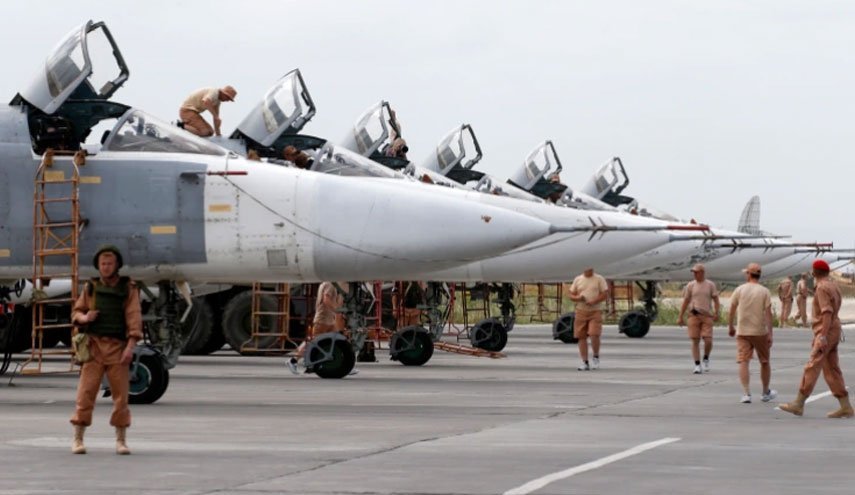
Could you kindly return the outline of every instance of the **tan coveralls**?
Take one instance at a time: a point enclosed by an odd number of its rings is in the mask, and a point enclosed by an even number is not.
[[[796,300],[798,313],[795,318],[797,320],[801,319],[803,326],[807,327],[807,318],[806,305],[809,292],[806,280],[800,279],[797,285],[797,293]]]
[[[779,327],[784,327],[791,313],[793,300],[793,291],[792,282],[789,278],[785,278],[778,286],[778,295],[781,302],[781,312],[779,322]]]
[[[838,349],[841,333],[841,323],[839,317],[839,312],[841,304],[841,295],[839,289],[835,283],[826,277],[817,281],[813,302],[813,324],[814,338],[809,360],[805,367],[800,389],[801,393],[806,397],[810,396],[821,371],[826,382],[833,395],[838,398],[844,397],[848,395],[839,364]],[[820,349],[821,343],[821,333],[823,329],[823,316],[826,312],[831,315],[831,324],[826,337],[827,345],[825,352]]]
[[[76,409],[70,420],[73,425],[90,426],[92,422],[92,414],[102,378],[105,373],[109,382],[113,404],[113,409],[109,424],[115,427],[128,427],[131,423],[131,416],[128,404],[129,386],[129,366],[120,364],[123,352],[129,342],[109,337],[97,336],[89,334],[89,349],[92,359],[82,365],[76,398]],[[128,285],[128,296],[124,304],[125,323],[127,331],[127,339],[135,341],[142,339],[142,324],[139,294],[132,280]],[[88,290],[84,290],[75,303],[72,314],[72,321],[90,310],[92,302]]]

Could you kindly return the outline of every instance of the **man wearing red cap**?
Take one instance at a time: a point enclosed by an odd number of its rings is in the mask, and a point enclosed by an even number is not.
[[[783,328],[786,325],[792,310],[793,298],[793,284],[789,277],[785,277],[779,284],[777,288],[779,299],[781,303],[781,311],[779,321],[779,327]]]
[[[797,398],[792,402],[778,405],[780,409],[798,416],[803,414],[805,401],[811,394],[821,371],[831,392],[838,400],[840,405],[838,409],[827,414],[828,418],[849,418],[855,415],[849,399],[839,364],[838,349],[841,333],[841,325],[839,314],[842,298],[837,284],[829,278],[830,268],[825,260],[817,259],[812,265],[815,282],[813,305],[813,325],[814,337],[808,362],[805,367]]]
[[[683,301],[678,320],[678,325],[683,327],[685,314],[688,309],[690,313],[688,320],[688,335],[692,342],[692,354],[695,365],[693,373],[698,374],[710,371],[709,358],[712,349],[713,329],[714,322],[720,318],[720,306],[719,295],[715,283],[705,278],[705,265],[698,263],[691,270],[695,279],[685,286],[683,293]],[[700,352],[700,338],[704,340],[703,368],[701,367]]]
[[[221,88],[202,88],[195,91],[188,96],[179,109],[179,116],[183,124],[184,129],[202,137],[221,136],[221,120],[219,114],[220,103],[224,101],[233,101],[236,96],[236,89],[229,84]],[[214,128],[200,115],[206,111],[210,111],[213,117]]]

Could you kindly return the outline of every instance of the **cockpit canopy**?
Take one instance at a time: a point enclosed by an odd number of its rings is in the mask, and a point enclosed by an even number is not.
[[[106,137],[103,142],[102,150],[117,152],[148,152],[171,153],[186,153],[217,156],[224,156],[229,152],[207,140],[162,121],[137,109],[130,109],[120,118],[111,132]]]
[[[363,177],[403,178],[400,174],[381,165],[348,149],[327,143],[316,155],[310,170],[333,175]]]
[[[316,108],[298,68],[289,72],[267,91],[262,99],[244,119],[238,126],[232,138],[236,138],[244,136],[265,147],[271,146],[281,135],[298,134],[316,113]]]
[[[490,194],[510,197],[527,201],[542,202],[542,199],[520,189],[512,184],[503,183],[494,177],[484,174],[475,186],[474,189],[479,192],[486,194]]]
[[[422,167],[450,178],[463,184],[467,182],[480,180],[484,174],[471,169],[482,159],[481,148],[470,125],[464,124],[451,131],[440,143],[435,150],[425,161]]]
[[[526,158],[519,169],[507,182],[533,194],[538,197],[555,201],[568,186],[560,183],[559,175],[563,168],[552,141],[547,140],[536,147]]]
[[[602,166],[582,189],[584,193],[604,201],[614,206],[630,203],[633,199],[621,196],[619,195],[629,184],[628,176],[620,158],[616,157],[608,161]]]
[[[69,99],[108,100],[128,78],[129,71],[110,31],[103,22],[94,23],[90,20],[67,35],[55,48],[47,60],[43,71],[35,76],[27,87],[20,94],[20,98],[49,116],[55,112]],[[96,92],[95,81],[89,79],[93,74],[92,51],[93,47],[106,47],[114,57],[118,74],[115,78],[106,80]],[[106,74],[112,73],[108,67],[99,67],[99,73]],[[18,103],[17,98],[12,103]]]
[[[362,114],[341,142],[342,147],[367,158],[380,151],[381,144],[388,141],[393,132],[396,136],[400,136],[400,127],[396,120],[392,117],[393,113],[388,101],[380,101]]]

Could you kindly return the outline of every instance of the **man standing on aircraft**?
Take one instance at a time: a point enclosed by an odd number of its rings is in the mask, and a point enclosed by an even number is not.
[[[575,302],[574,335],[578,340],[578,347],[582,364],[576,369],[583,371],[599,368],[599,361],[600,339],[602,332],[602,303],[608,297],[608,286],[606,281],[602,276],[595,274],[593,268],[587,268],[583,273],[575,278],[570,288],[570,299]],[[590,336],[591,348],[593,355],[590,364],[588,358],[588,340]]]
[[[99,249],[92,260],[100,276],[86,283],[83,291],[74,304],[71,322],[81,326],[80,331],[88,335],[88,347],[91,359],[82,365],[78,386],[75,411],[70,421],[74,426],[73,454],[86,454],[83,440],[85,428],[91,425],[94,406],[103,375],[107,376],[113,401],[113,411],[109,422],[116,429],[116,453],[122,455],[130,454],[126,441],[126,429],[131,425],[131,416],[128,404],[129,392],[129,369],[136,343],[143,338],[140,299],[135,283],[128,278],[119,276],[119,270],[123,264],[122,255],[115,246],[104,246]]]
[[[319,287],[316,297],[315,311],[311,333],[298,348],[294,356],[290,358],[287,364],[291,372],[296,375],[300,373],[298,367],[299,360],[303,357],[308,343],[313,336],[335,331],[343,332],[346,326],[337,311],[344,303],[344,297],[333,282],[322,282]],[[339,282],[339,287],[346,289],[347,285]],[[354,369],[349,374],[355,374],[359,372]]]
[[[803,272],[797,285],[797,293],[796,300],[798,313],[795,318],[796,321],[801,320],[801,326],[807,327],[807,317],[806,308],[807,298],[809,294],[809,291],[807,279],[807,274]]]
[[[683,303],[679,314],[678,325],[683,327],[685,313],[688,308],[690,314],[688,321],[688,335],[692,342],[692,354],[695,365],[693,373],[698,374],[710,371],[709,358],[712,349],[713,329],[714,322],[720,318],[720,307],[719,294],[715,284],[705,278],[705,265],[698,263],[691,270],[695,279],[685,286],[683,293]],[[700,352],[700,341],[702,337],[704,341],[703,369],[701,365]]]
[[[773,338],[772,330],[773,320],[771,305],[771,295],[768,289],[760,284],[761,268],[758,263],[751,263],[743,271],[746,275],[747,282],[739,286],[732,294],[729,316],[729,335],[737,338],[737,362],[739,366],[739,376],[744,392],[740,402],[751,403],[749,383],[749,364],[755,350],[761,366],[762,401],[767,402],[777,397],[777,391],[769,389],[771,375],[770,354]],[[735,317],[738,323],[734,326]]]
[[[792,309],[793,297],[793,285],[790,278],[786,276],[780,283],[777,288],[778,292],[778,296],[781,303],[781,312],[779,322],[779,327],[783,328],[787,323]]]
[[[826,261],[819,259],[814,261],[812,266],[815,283],[812,318],[814,335],[811,352],[803,374],[797,397],[793,402],[778,405],[780,409],[798,416],[802,415],[806,398],[810,396],[821,371],[831,392],[839,400],[840,408],[827,414],[828,418],[850,418],[855,414],[849,400],[838,358],[838,346],[841,335],[841,325],[839,314],[842,299],[839,287],[829,276],[830,268]]]
[[[221,136],[221,121],[219,113],[220,103],[224,101],[233,101],[236,96],[236,90],[230,84],[220,88],[202,88],[195,91],[188,96],[179,109],[179,116],[185,129],[201,137]],[[214,128],[200,115],[206,111],[210,111],[213,117]]]

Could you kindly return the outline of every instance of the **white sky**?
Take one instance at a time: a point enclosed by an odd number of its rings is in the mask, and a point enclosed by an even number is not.
[[[233,84],[239,92],[236,103],[223,105],[224,130],[230,132],[270,85],[286,72],[299,66],[319,111],[304,132],[338,141],[363,110],[384,98],[398,111],[413,160],[419,163],[447,131],[464,121],[472,125],[485,153],[479,169],[506,179],[531,149],[547,138],[554,141],[565,168],[563,181],[579,188],[598,166],[614,155],[622,158],[632,181],[627,193],[680,217],[692,217],[716,226],[735,228],[742,207],[754,193],[762,200],[761,228],[805,241],[834,241],[837,247],[855,247],[851,206],[855,63],[855,3],[842,1],[632,0],[498,2],[494,1],[180,1],[112,2],[77,0],[71,1],[0,3],[2,70],[0,97],[9,100],[27,83],[62,36],[89,18],[107,21],[130,67],[132,77],[114,98],[171,121],[187,93],[201,86]]]

